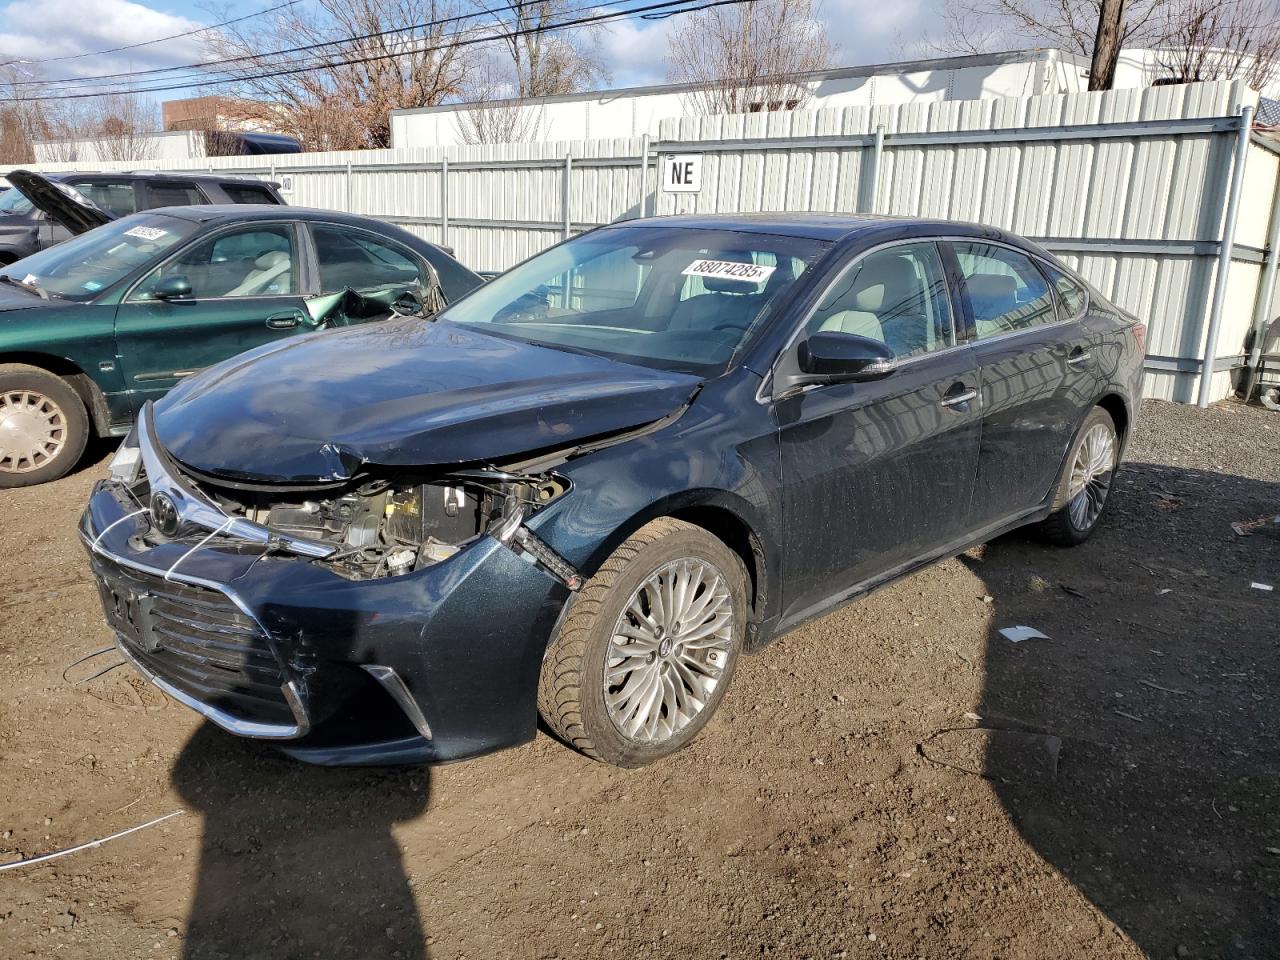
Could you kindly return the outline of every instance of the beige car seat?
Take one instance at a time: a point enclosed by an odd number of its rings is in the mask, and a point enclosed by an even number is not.
[[[852,303],[852,308],[836,312],[823,321],[819,330],[857,334],[886,343],[884,321],[898,315],[918,298],[919,282],[910,263],[900,257],[875,259],[873,269],[861,271],[855,282],[854,289],[842,299]]]
[[[258,256],[254,262],[254,269],[249,272],[241,283],[223,296],[240,297],[260,295],[277,279],[284,278],[288,287],[288,275],[291,271],[292,261],[290,254],[284,251],[269,251]]]

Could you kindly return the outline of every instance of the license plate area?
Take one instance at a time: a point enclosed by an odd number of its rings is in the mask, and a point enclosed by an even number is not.
[[[110,627],[126,641],[135,647],[146,652],[154,652],[157,648],[154,632],[151,628],[150,617],[151,597],[144,592],[131,589],[124,584],[107,580],[99,580],[99,590],[106,618]]]

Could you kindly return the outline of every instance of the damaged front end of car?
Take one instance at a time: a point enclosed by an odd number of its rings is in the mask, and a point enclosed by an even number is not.
[[[157,436],[154,411],[148,406],[89,503],[81,529],[99,584],[106,615],[124,657],[167,693],[232,733],[276,741],[301,759],[325,763],[423,762],[461,758],[531,739],[535,729],[534,681],[541,651],[569,595],[583,584],[580,573],[526,527],[526,519],[570,492],[570,482],[547,467],[477,464],[383,472],[373,465],[341,481],[268,484],[200,473],[173,460]]]

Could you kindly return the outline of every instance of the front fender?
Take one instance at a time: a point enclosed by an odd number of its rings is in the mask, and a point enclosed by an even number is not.
[[[709,385],[680,419],[657,432],[599,450],[555,469],[572,481],[573,491],[533,515],[527,525],[552,548],[589,578],[616,548],[644,524],[658,517],[711,508],[740,525],[759,546],[765,574],[764,594],[771,604],[780,593],[775,582],[780,560],[780,472],[777,434],[767,408],[754,402],[755,375],[743,370],[733,382]]]

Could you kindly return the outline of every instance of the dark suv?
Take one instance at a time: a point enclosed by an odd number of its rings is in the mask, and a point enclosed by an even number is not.
[[[281,205],[285,203],[275,184],[246,178],[205,175],[181,175],[139,172],[121,173],[73,173],[47,174],[45,178],[71,187],[109,215],[119,217],[159,207],[233,203]],[[0,265],[5,265],[66,240],[76,232],[43,211],[23,190],[20,184],[14,183],[13,188],[0,193]]]

